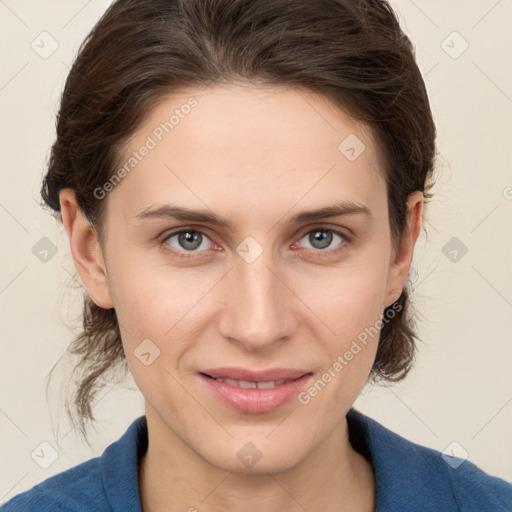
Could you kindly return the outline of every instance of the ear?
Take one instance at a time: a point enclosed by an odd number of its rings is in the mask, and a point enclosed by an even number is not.
[[[93,302],[100,307],[107,309],[114,307],[107,277],[106,267],[97,234],[85,217],[77,202],[74,190],[67,188],[60,191],[59,198],[63,223],[69,239],[71,252],[75,266]]]
[[[423,193],[420,191],[416,191],[409,195],[407,205],[408,205],[407,222],[403,237],[399,246],[393,254],[389,269],[384,307],[385,308],[394,303],[400,296],[404,287],[410,268],[415,244],[420,232],[423,208]]]

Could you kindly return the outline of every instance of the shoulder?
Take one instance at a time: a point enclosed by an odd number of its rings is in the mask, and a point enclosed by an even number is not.
[[[508,482],[500,477],[493,476],[485,472],[468,460],[463,460],[458,468],[454,469],[450,467],[445,469],[449,475],[452,489],[456,500],[462,510],[488,510],[508,512],[512,512],[512,483]]]
[[[48,511],[63,512],[82,512],[98,509],[105,509],[105,498],[103,489],[100,458],[96,457],[48,478],[30,489],[15,496],[9,501],[0,507],[0,512],[44,512]]]
[[[126,431],[118,440],[107,446],[102,455],[88,460],[69,469],[48,478],[30,489],[15,496],[11,500],[0,506],[0,512],[89,512],[93,510],[124,512],[140,512],[140,497],[138,485],[138,460],[147,448],[147,425],[145,416],[141,416],[133,421]]]
[[[512,484],[498,477],[488,474],[468,460],[448,456],[441,452],[412,442],[386,428],[374,420],[351,408],[347,417],[351,440],[358,451],[362,450],[372,461],[375,471],[377,486],[377,511],[382,512],[404,509],[418,511],[442,510],[446,512],[471,512],[475,511],[512,512]]]
[[[433,480],[433,491],[435,487],[449,499],[450,492],[458,511],[467,512],[487,510],[495,512],[512,512],[512,484],[499,477],[488,474],[469,460],[447,455],[436,450],[412,443],[414,445],[432,474],[438,474],[438,478]]]

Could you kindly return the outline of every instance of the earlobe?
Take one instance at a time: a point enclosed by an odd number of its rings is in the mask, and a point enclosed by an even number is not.
[[[112,308],[113,304],[104,260],[100,244],[96,233],[79,207],[74,190],[67,188],[60,191],[59,198],[63,223],[67,233],[70,244],[70,250],[77,270],[91,298],[97,306],[107,309]]]
[[[388,274],[387,289],[385,300],[384,308],[388,307],[396,301],[400,296],[405,285],[407,277],[409,273],[413,255],[414,248],[421,229],[423,206],[423,193],[420,191],[415,191],[408,197],[408,204],[407,223],[402,240],[391,262]]]

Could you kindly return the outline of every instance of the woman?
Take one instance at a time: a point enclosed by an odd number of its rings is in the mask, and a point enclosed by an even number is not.
[[[128,367],[145,399],[145,412],[102,455],[52,477],[3,505],[3,511],[267,511],[511,511],[512,485],[477,468],[470,461],[449,465],[439,452],[411,443],[351,407],[367,380],[401,380],[412,366],[416,337],[408,310],[407,276],[433,178],[436,133],[423,80],[412,47],[387,2],[374,0],[119,0],[114,2],[84,42],[65,85],[48,172],[41,191],[45,203],[57,212],[66,229],[74,262],[88,293],[84,307],[84,331],[71,348],[85,374],[75,398],[81,430],[92,416],[90,401],[102,378],[119,365]]]

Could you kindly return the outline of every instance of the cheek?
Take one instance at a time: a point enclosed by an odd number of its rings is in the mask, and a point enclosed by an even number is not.
[[[381,326],[380,319],[384,311],[383,302],[385,295],[388,266],[386,257],[377,251],[374,258],[361,259],[355,264],[337,270],[322,278],[302,281],[301,296],[306,304],[310,306],[322,323],[321,330],[317,330],[317,338],[328,355],[325,371],[330,374],[324,376],[328,380],[332,378],[332,399],[341,405],[357,397],[366,380],[374,361],[378,346]]]
[[[365,328],[375,324],[379,317],[383,313],[388,267],[386,258],[381,256],[374,258],[360,258],[358,262],[337,268],[333,268],[326,272],[318,272],[315,277],[307,276],[302,277],[298,285],[300,289],[299,295],[335,335],[336,338],[346,340],[357,335]]]
[[[132,254],[120,257],[113,264],[116,273],[112,277],[115,308],[119,319],[131,334],[139,337],[160,339],[181,320],[207,290],[206,285],[197,273],[173,267],[168,263],[162,255],[148,255],[150,251],[157,254],[157,248],[147,252],[131,249]]]
[[[118,271],[115,280],[115,294],[114,301],[117,315],[121,326],[122,340],[128,366],[137,385],[150,404],[157,405],[162,399],[162,388],[168,389],[168,397],[164,406],[172,413],[183,405],[182,401],[185,397],[180,386],[176,381],[177,374],[176,370],[183,357],[199,337],[194,331],[199,328],[194,316],[194,307],[211,285],[190,274],[161,263],[156,265],[149,262],[126,258],[116,267]]]
[[[116,267],[114,304],[121,328],[122,340],[127,362],[137,384],[146,396],[151,396],[154,390],[160,388],[162,380],[172,387],[174,381],[167,371],[174,375],[186,353],[203,337],[204,323],[197,315],[208,307],[208,292],[219,278],[212,273],[210,278],[204,273],[173,267],[162,258],[157,262],[151,259],[128,257],[122,259]],[[143,363],[154,358],[154,362],[147,366]]]

